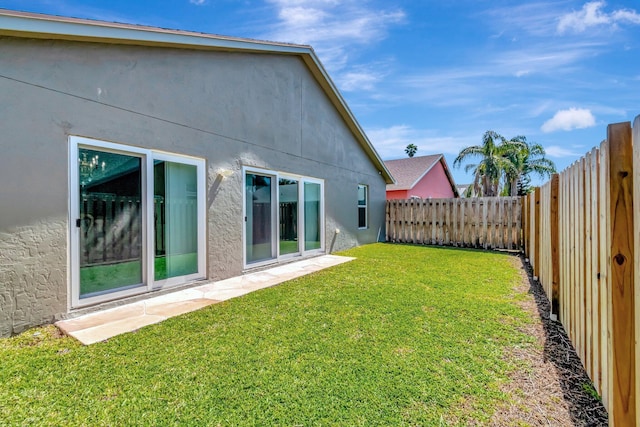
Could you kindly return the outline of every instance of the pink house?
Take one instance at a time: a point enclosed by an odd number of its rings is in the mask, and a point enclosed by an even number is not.
[[[414,198],[450,198],[459,197],[458,191],[443,154],[431,155],[385,161],[386,166],[396,180],[396,184],[387,184],[386,189],[386,200]]]

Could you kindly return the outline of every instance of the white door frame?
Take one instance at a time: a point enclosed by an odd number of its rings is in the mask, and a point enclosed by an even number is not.
[[[147,292],[156,289],[171,286],[206,277],[206,172],[205,161],[201,159],[88,138],[79,136],[69,136],[69,256],[70,308],[78,308]],[[133,156],[141,158],[141,198],[142,222],[141,232],[142,238],[141,258],[142,268],[142,283],[138,286],[90,297],[80,298],[80,229],[76,224],[80,210],[79,175],[78,161],[80,147]],[[153,178],[148,175],[153,173],[154,159],[196,165],[197,171],[198,247],[198,272],[190,275],[174,277],[159,281],[154,281],[154,233],[150,232],[154,223],[154,210],[149,208],[154,204]]]
[[[243,222],[242,233],[243,269],[247,269],[276,263],[281,260],[302,256],[325,253],[325,207],[324,180],[310,177],[249,166],[242,166],[242,183],[243,203],[242,214]],[[276,200],[272,207],[272,252],[275,256],[267,260],[249,263],[247,261],[247,244],[246,177],[247,173],[271,177],[275,183],[271,188],[272,200]],[[280,237],[279,228],[279,194],[278,187],[280,178],[298,180],[298,252],[291,254],[280,255],[279,246]],[[320,249],[305,250],[304,205],[304,183],[320,184]]]

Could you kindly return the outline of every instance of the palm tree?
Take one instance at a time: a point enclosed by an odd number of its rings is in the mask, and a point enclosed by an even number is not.
[[[551,174],[556,173],[555,163],[545,157],[546,154],[544,149],[540,144],[527,142],[526,136],[518,136],[508,141],[504,148],[504,156],[509,160],[505,164],[507,167],[504,171],[505,194],[513,196],[526,194],[529,190],[530,175],[533,173],[537,174],[540,178],[548,178]]]
[[[461,150],[454,162],[454,167],[459,167],[463,161],[473,158],[480,158],[479,162],[475,164],[468,164],[465,168],[465,173],[473,170],[474,176],[474,186],[478,195],[486,197],[497,196],[501,177],[507,163],[508,159],[503,156],[505,138],[493,131],[487,131],[483,136],[482,141],[482,145],[467,147]]]
[[[494,131],[487,131],[483,136],[482,145],[469,147],[462,149],[454,162],[454,167],[459,167],[463,161],[469,158],[481,158],[478,163],[465,165],[465,172],[472,171],[474,175],[473,192],[479,196],[489,197],[501,194],[514,196],[523,195],[530,191],[530,176],[533,172],[542,178],[547,177],[556,172],[554,163],[545,157],[545,150],[540,144],[527,142],[526,137],[522,136],[517,136],[508,140]],[[502,192],[500,190],[502,181]]]
[[[405,148],[405,152],[408,156],[408,157],[412,158],[415,154],[417,152],[418,148],[415,144],[411,143]]]

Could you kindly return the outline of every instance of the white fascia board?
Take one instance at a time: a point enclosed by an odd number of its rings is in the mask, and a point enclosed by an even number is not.
[[[58,38],[70,40],[74,39],[88,41],[92,39],[99,41],[119,41],[126,44],[167,45],[201,48],[227,50],[297,54],[309,54],[311,50],[310,46],[288,44],[284,44],[210,35],[202,33],[198,33],[124,24],[85,20],[16,12],[0,9],[0,34],[19,36],[28,36],[38,38]]]

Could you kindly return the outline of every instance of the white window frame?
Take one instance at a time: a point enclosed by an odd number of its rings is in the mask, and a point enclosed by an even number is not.
[[[365,184],[358,184],[358,191],[356,201],[357,206],[358,210],[357,221],[358,229],[360,230],[369,229],[368,216],[369,192],[369,186]],[[360,188],[364,188],[365,196],[365,204],[360,206],[359,201],[359,194]],[[364,209],[365,226],[360,226],[360,209]]]
[[[285,259],[299,257],[304,249],[304,243],[300,238],[300,232],[304,229],[303,214],[303,208],[302,211],[302,216],[300,205],[303,201],[302,199],[304,192],[303,187],[303,183],[300,176],[282,173],[278,175],[277,182],[279,187],[279,179],[288,179],[297,181],[298,185],[298,213],[297,217],[298,243],[298,249],[296,252],[282,255],[280,252],[280,235],[279,231],[280,229],[279,224],[280,220],[279,216],[280,194],[279,188],[276,188],[277,198],[277,210],[278,214],[277,223],[278,234],[277,239],[277,257],[280,261]]]
[[[287,259],[325,253],[325,205],[324,180],[290,173],[249,166],[242,166],[242,192],[243,196],[242,219],[242,248],[243,268],[247,270],[266,265],[274,264]],[[275,257],[267,260],[247,263],[247,231],[246,191],[246,177],[248,173],[272,177],[275,184],[272,188],[272,198],[275,202],[272,207],[272,248]],[[280,178],[298,181],[298,253],[280,255],[279,210],[279,193],[278,188]],[[320,248],[309,250],[304,249],[304,226],[304,182],[320,184]]]
[[[302,253],[306,255],[320,254],[325,252],[325,234],[326,230],[325,217],[325,204],[324,181],[325,180],[308,177],[301,177],[300,180],[302,189],[304,187],[304,183],[320,184],[320,248],[308,250],[304,250],[304,240],[299,239]],[[299,219],[302,223],[301,230],[303,231],[302,235],[304,236],[304,210],[303,208]],[[303,195],[305,194],[301,194],[301,205],[304,205]]]
[[[278,186],[278,177],[275,172],[264,169],[249,167],[242,167],[242,198],[243,202],[242,207],[242,241],[243,265],[245,269],[271,264],[277,262],[279,250],[278,245],[279,240],[278,231],[278,212],[279,200],[277,188]],[[255,174],[270,177],[275,184],[271,186],[271,215],[272,219],[271,230],[271,252],[274,257],[265,260],[248,263],[247,256],[247,226],[248,214],[246,209],[247,205],[246,196],[246,178],[247,174]]]
[[[73,135],[69,139],[69,235],[68,239],[69,255],[68,265],[70,289],[70,308],[79,308],[143,293],[158,289],[199,279],[204,279],[206,275],[206,164],[204,159],[170,153]],[[102,151],[141,157],[141,177],[142,241],[142,283],[138,286],[90,297],[80,298],[80,230],[75,223],[80,210],[78,158],[80,148],[97,149]],[[149,231],[153,227],[154,211],[148,207],[154,204],[153,179],[148,176],[153,173],[153,167],[155,159],[194,165],[197,167],[198,231],[198,272],[190,275],[175,277],[158,281],[154,281],[154,233]]]
[[[197,180],[197,230],[198,272],[188,275],[178,276],[156,281],[152,279],[153,285],[153,289],[160,289],[186,283],[192,281],[206,278],[206,172],[206,161],[203,159],[161,151],[153,150],[152,153],[151,166],[153,171],[153,161],[157,160],[196,166]],[[153,203],[153,182],[148,197],[149,203]],[[150,238],[149,247],[154,247],[153,234]],[[150,212],[150,225],[153,221],[153,212]],[[153,270],[155,263],[151,262],[151,268]],[[154,274],[150,277],[155,277],[155,271],[151,272]]]

